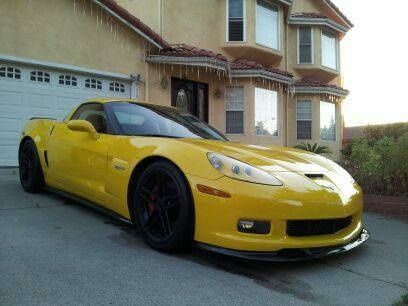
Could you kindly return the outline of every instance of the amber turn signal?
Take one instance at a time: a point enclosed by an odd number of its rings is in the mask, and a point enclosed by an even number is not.
[[[231,195],[228,193],[214,188],[199,184],[197,184],[197,188],[200,192],[216,196],[226,198],[231,198]]]

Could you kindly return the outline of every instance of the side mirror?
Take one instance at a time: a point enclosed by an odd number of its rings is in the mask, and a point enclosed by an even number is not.
[[[90,134],[91,138],[95,140],[99,138],[99,135],[94,127],[89,121],[83,120],[69,120],[67,124],[68,129],[72,131],[86,132]]]

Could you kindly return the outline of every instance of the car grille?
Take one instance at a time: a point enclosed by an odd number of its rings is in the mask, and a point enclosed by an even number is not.
[[[352,220],[351,216],[344,218],[333,219],[311,220],[287,220],[287,226],[286,231],[289,236],[299,237],[319,235],[333,234],[347,227],[351,224]]]

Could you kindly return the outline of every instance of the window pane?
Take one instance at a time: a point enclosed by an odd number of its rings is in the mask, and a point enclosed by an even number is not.
[[[255,134],[257,135],[278,136],[278,97],[276,91],[269,90],[261,88],[255,88]]]
[[[320,104],[320,129],[321,139],[324,140],[328,140],[335,141],[336,139],[336,115],[335,104],[321,101]]]
[[[331,33],[323,32],[322,37],[322,65],[333,69],[337,69],[337,54],[336,39],[333,35],[329,34]]]
[[[312,36],[311,27],[299,27],[299,57],[299,63],[311,63],[312,61]]]
[[[297,123],[297,139],[311,139],[311,133],[312,121],[304,121],[298,120]]]
[[[305,101],[297,101],[297,120],[312,120],[312,112],[311,101],[307,100]]]
[[[229,110],[243,110],[244,108],[244,88],[241,86],[227,86],[226,89],[226,109]]]
[[[229,17],[231,18],[235,18],[239,17],[242,18],[243,16],[243,0],[229,0]]]
[[[229,6],[228,10],[229,14],[228,19],[228,41],[242,41],[244,40],[243,35],[244,31],[243,16],[243,0],[229,0],[228,4]]]
[[[279,22],[278,9],[264,1],[258,0],[256,10],[256,42],[263,45],[276,49],[280,48],[279,47]]]
[[[226,111],[226,133],[229,134],[243,134],[243,111]]]

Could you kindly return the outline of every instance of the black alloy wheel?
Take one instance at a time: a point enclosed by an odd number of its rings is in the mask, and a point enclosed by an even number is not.
[[[36,193],[40,191],[44,184],[43,172],[42,171],[40,161],[38,156],[37,149],[33,141],[30,139],[24,142],[20,148],[19,153],[19,172],[20,182],[24,190],[31,193]]]
[[[178,251],[191,245],[194,221],[192,203],[188,186],[184,177],[178,168],[169,162],[163,161],[158,161],[147,167],[140,177],[136,189],[133,205],[135,212],[136,224],[144,240],[153,248],[163,251]]]

